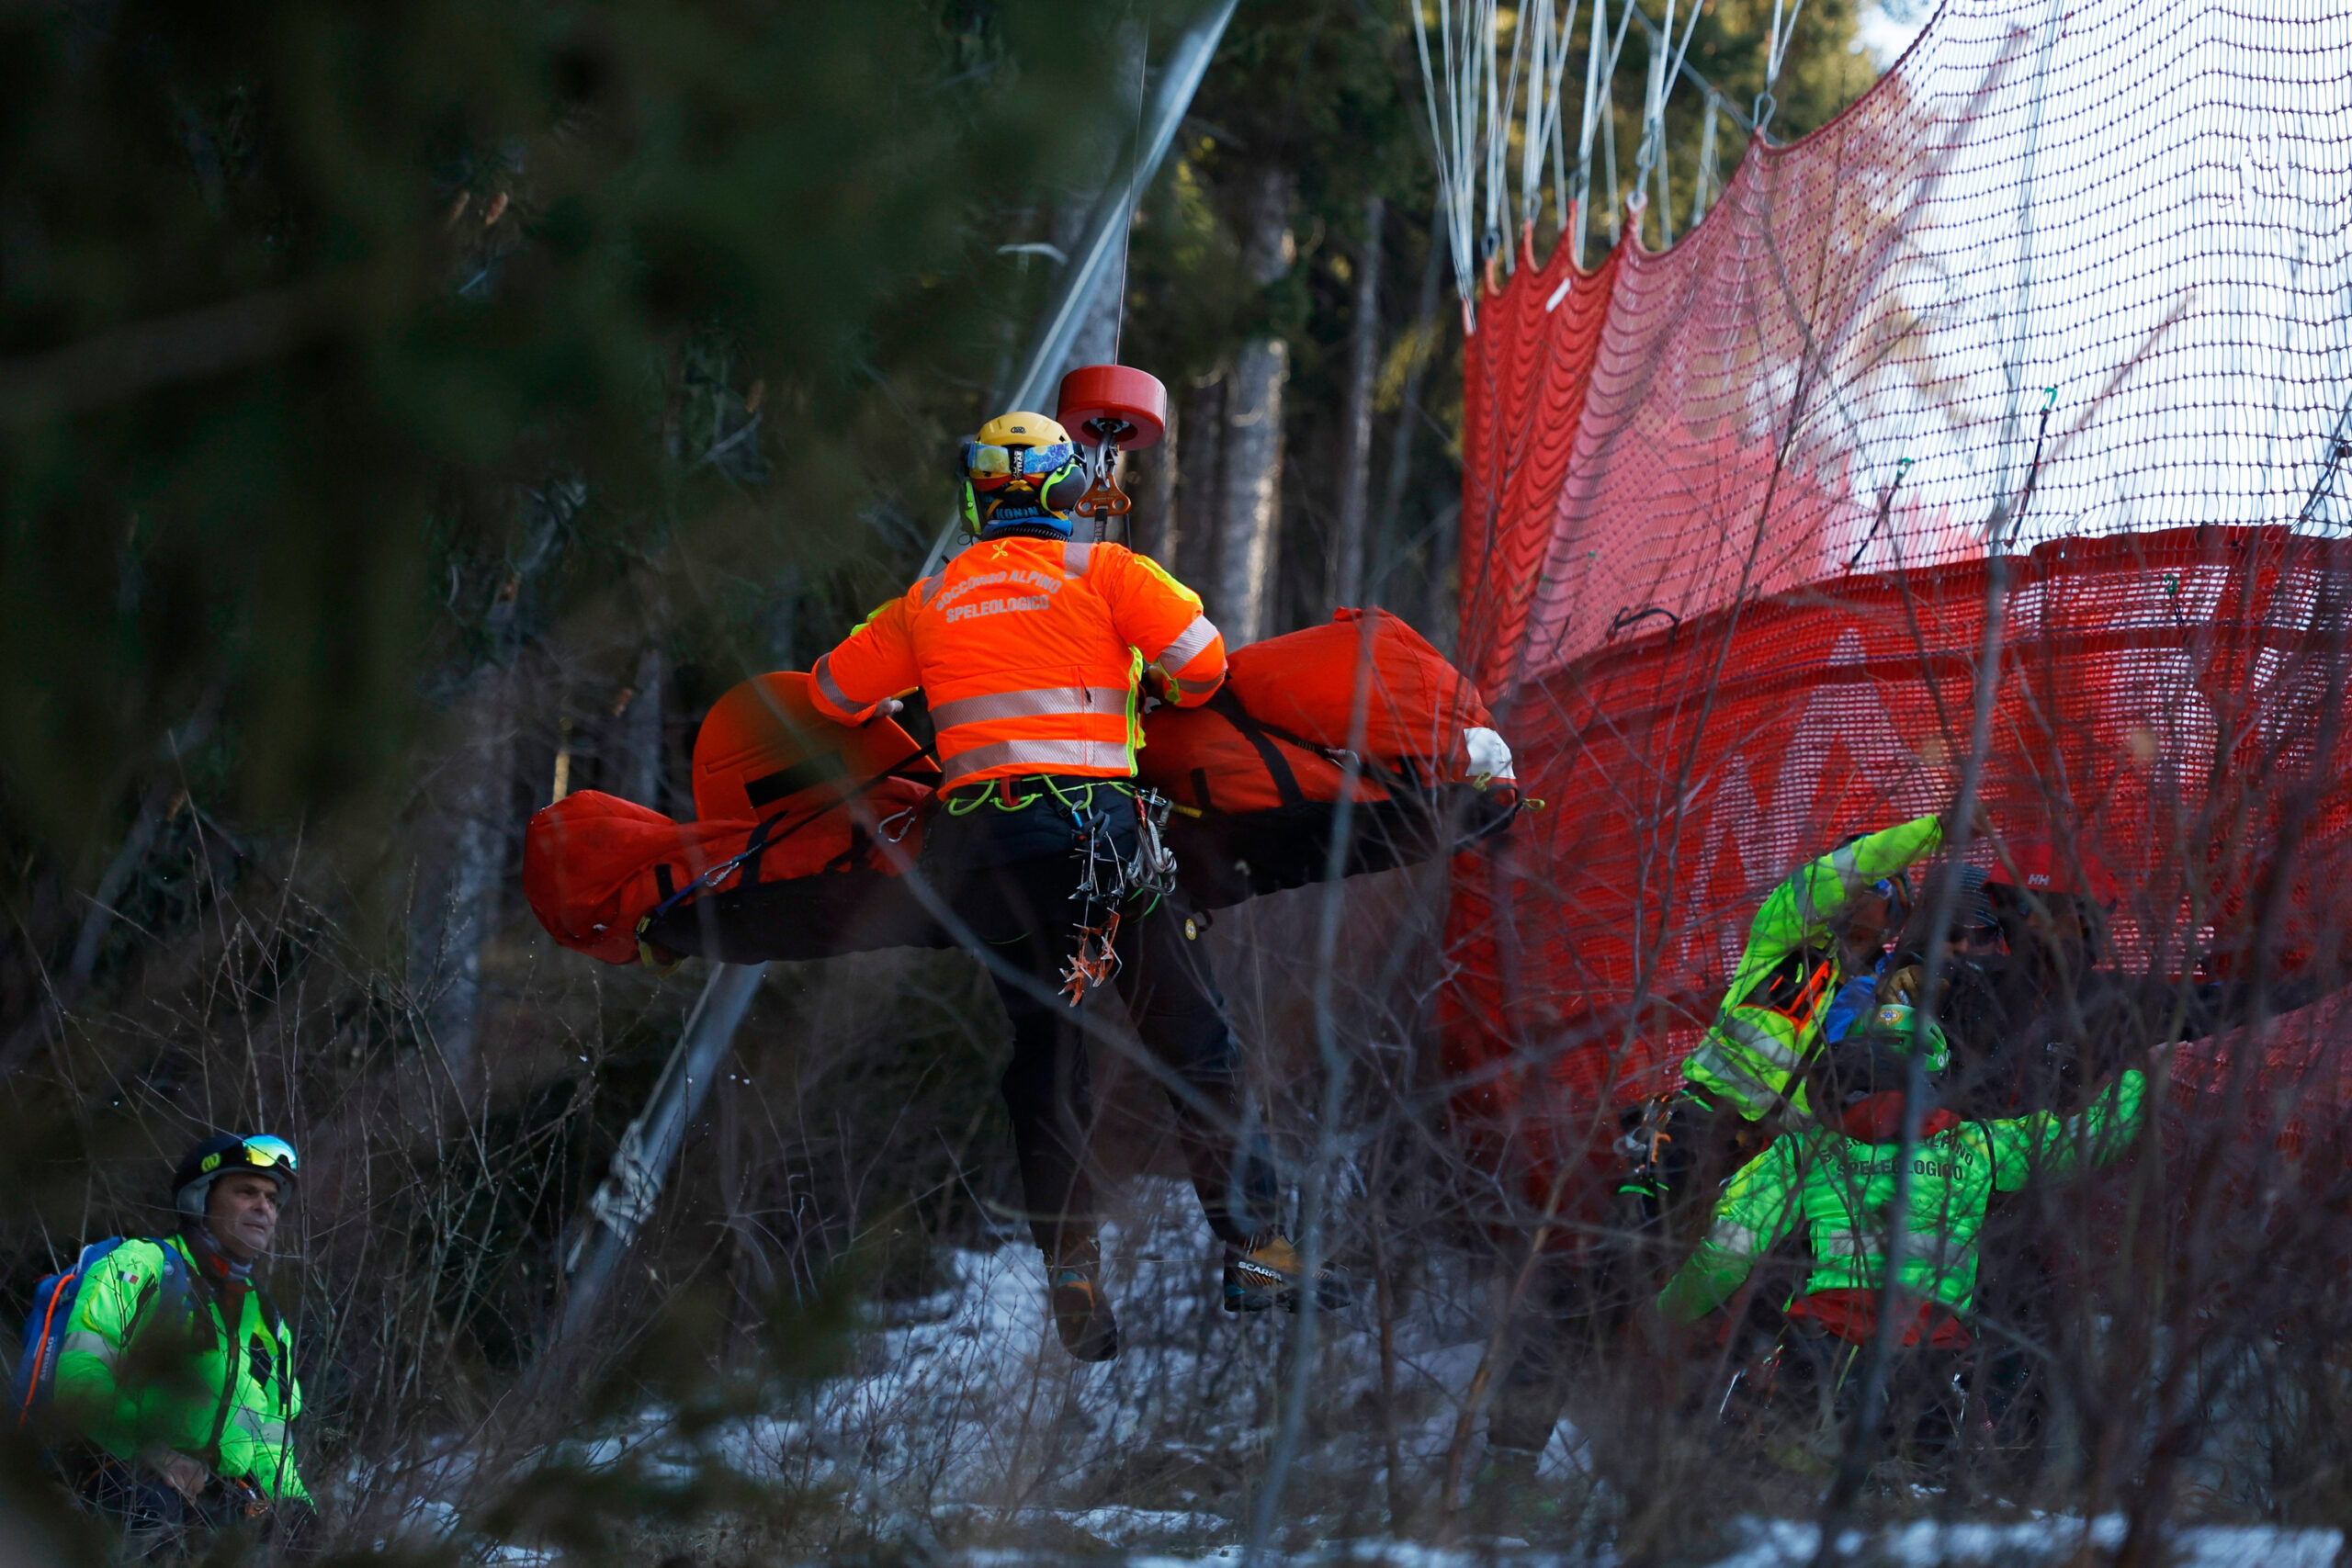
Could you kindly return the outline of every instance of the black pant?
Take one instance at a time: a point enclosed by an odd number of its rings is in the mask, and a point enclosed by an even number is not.
[[[1012,1025],[1014,1051],[1001,1084],[1012,1126],[1028,1216],[1039,1247],[1053,1258],[1082,1252],[1091,1245],[1097,1223],[1086,1152],[1094,1114],[1091,1072],[1076,1010],[1059,998],[1085,912],[1072,895],[1081,874],[1086,825],[1073,819],[1075,811],[1101,812],[1105,838],[1119,856],[1133,857],[1137,829],[1132,797],[1096,780],[1061,779],[1059,800],[1035,780],[1014,781],[1012,795],[1037,796],[1025,807],[1006,810],[993,799],[961,816],[943,811],[926,838],[924,869],[973,934],[1032,985],[990,973]],[[1180,890],[1120,909],[1115,981],[1143,1044],[1168,1075],[1181,1146],[1208,1223],[1221,1240],[1238,1244],[1274,1223],[1275,1177],[1261,1137],[1245,1133],[1238,1045],[1190,909]]]
[[[1786,1454],[1804,1453],[1823,1465],[1834,1461],[1849,1440],[1861,1399],[1866,1348],[1829,1332],[1810,1319],[1789,1320],[1775,1349],[1763,1362],[1744,1370],[1719,1404],[1724,1421]],[[1963,1428],[1976,1356],[1971,1348],[1943,1348],[1923,1344],[1896,1348],[1887,1366],[1879,1430],[1871,1439],[1878,1457],[1930,1468],[1949,1460]]]
[[[1604,1337],[1623,1313],[1611,1314],[1595,1296],[1610,1283],[1607,1263],[1590,1248],[1534,1258],[1529,1287],[1509,1325],[1510,1353],[1496,1381],[1487,1433],[1489,1448],[1541,1455],[1566,1410],[1569,1379],[1578,1354]]]
[[[316,1517],[310,1505],[294,1499],[254,1507],[252,1495],[214,1478],[195,1500],[188,1499],[144,1464],[123,1461],[95,1448],[76,1444],[55,1455],[56,1469],[79,1503],[119,1532],[118,1560],[135,1562],[178,1562],[208,1551],[222,1532],[243,1532],[250,1542],[267,1543],[280,1561],[309,1561],[315,1546]]]
[[[1598,1242],[1536,1260],[1533,1287],[1510,1326],[1511,1351],[1498,1379],[1488,1425],[1488,1442],[1495,1448],[1540,1451],[1565,1410],[1568,1366],[1577,1348],[1605,1341],[1633,1314],[1645,1311],[1674,1269],[1704,1233],[1724,1184],[1769,1143],[1770,1128],[1742,1119],[1736,1109],[1687,1089],[1645,1104],[1625,1122],[1623,1146],[1627,1158],[1605,1234]]]

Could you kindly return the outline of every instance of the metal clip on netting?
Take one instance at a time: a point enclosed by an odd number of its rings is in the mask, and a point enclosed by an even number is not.
[[[1846,569],[1849,573],[1857,567],[1872,541],[1890,515],[1895,496],[1913,464],[1913,458],[1905,457],[1897,460],[1894,481],[1883,492],[1872,522],[1846,564]]]
[[[1093,520],[1096,542],[1102,540],[1108,518],[1128,514],[1133,502],[1118,486],[1115,471],[1120,452],[1150,446],[1164,434],[1168,405],[1165,386],[1146,371],[1116,365],[1099,365],[1075,368],[1063,378],[1058,393],[1057,419],[1091,450],[1089,463],[1090,486],[1074,508],[1077,515]]]

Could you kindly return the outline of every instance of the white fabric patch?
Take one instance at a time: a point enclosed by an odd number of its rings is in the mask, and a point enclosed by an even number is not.
[[[1516,782],[1510,749],[1498,733],[1489,728],[1466,728],[1463,733],[1473,778],[1477,780],[1497,779]]]

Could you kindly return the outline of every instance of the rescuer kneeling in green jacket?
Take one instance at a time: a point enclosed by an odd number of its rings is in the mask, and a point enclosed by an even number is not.
[[[1944,845],[1950,825],[1942,816],[1927,815],[1853,836],[1799,866],[1762,899],[1713,1026],[1684,1062],[1682,1087],[1648,1103],[1620,1145],[1631,1163],[1620,1184],[1621,1250],[1600,1296],[1612,1313],[1643,1301],[1705,1219],[1723,1181],[1769,1142],[1785,1116],[1803,1114],[1802,1074],[1823,1049],[1825,1018],[1846,980],[1874,973],[1912,910],[1909,867]],[[1522,1328],[1498,1385],[1487,1431],[1489,1463],[1480,1485],[1500,1496],[1528,1489],[1564,1406],[1569,1352],[1556,1321],[1590,1309],[1590,1286],[1567,1270],[1552,1270],[1543,1294],[1551,1299],[1554,1323]]]
[[[58,1345],[49,1426],[66,1440],[57,1453],[67,1480],[85,1502],[153,1552],[198,1548],[197,1533],[244,1522],[288,1548],[303,1546],[312,1517],[308,1495],[296,1467],[290,1428],[302,1405],[286,1322],[253,1274],[253,1265],[268,1251],[295,1184],[296,1151],[277,1137],[222,1134],[201,1142],[184,1158],[171,1180],[180,1232],[166,1238],[123,1240],[91,1264],[77,1284]]]
[[[2048,1111],[2007,1120],[1963,1121],[1934,1103],[1934,1079],[1949,1061],[1942,1032],[1905,1004],[1883,1005],[1804,1077],[1811,1111],[1806,1125],[1780,1136],[1725,1184],[1710,1231],[1657,1298],[1668,1318],[1690,1324],[1734,1299],[1759,1259],[1802,1223],[1811,1247],[1811,1272],[1785,1309],[1788,1329],[1736,1401],[1750,1409],[1778,1399],[1812,1400],[1819,1418],[1808,1423],[1815,1438],[1834,1440],[1857,1391],[1859,1363],[1880,1319],[1899,1196],[1904,1221],[1895,1304],[1905,1352],[1887,1384],[1895,1446],[1932,1453],[1954,1437],[1964,1399],[1980,1235],[1992,1194],[2108,1162],[2129,1147],[2144,1111],[2145,1076],[2128,1069],[2074,1116]],[[1901,1132],[1914,1052],[1921,1053],[1928,1097],[1907,1163]]]
[[[1829,852],[1799,867],[1763,899],[1713,1025],[1682,1064],[1684,1085],[1674,1094],[1653,1103],[1625,1145],[1634,1161],[1620,1190],[1640,1206],[1639,1230],[1663,1221],[1668,1233],[1682,1233],[1677,1215],[1696,1219],[1719,1185],[1770,1137],[1772,1118],[1785,1108],[1803,1112],[1803,1075],[1825,1045],[1825,1020],[1844,982],[1872,971],[1902,930],[1913,901],[1908,869],[1946,843],[1953,825],[1941,816],[1928,815],[1844,840]],[[1981,804],[1975,813],[1978,832],[1990,829]]]

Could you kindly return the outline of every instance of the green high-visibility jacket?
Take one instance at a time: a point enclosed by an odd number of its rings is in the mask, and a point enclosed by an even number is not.
[[[1869,1142],[1817,1126],[1781,1136],[1725,1186],[1711,1231],[1659,1296],[1660,1310],[1679,1321],[1691,1322],[1732,1298],[1759,1258],[1801,1221],[1808,1225],[1814,1266],[1800,1295],[1833,1290],[1883,1289],[1900,1145]],[[1976,1244],[1992,1192],[2020,1190],[2035,1175],[2061,1175],[2113,1159],[2127,1147],[2143,1112],[2145,1077],[2129,1070],[2082,1112],[2069,1117],[2047,1111],[2015,1119],[1965,1122],[1939,1114],[1914,1145],[1900,1292],[1912,1301],[1940,1303],[1961,1315],[1971,1308],[1978,1268]]]
[[[276,1311],[266,1309],[257,1286],[218,1278],[184,1239],[125,1241],[97,1264],[80,1285],[58,1354],[53,1400],[60,1423],[121,1460],[132,1461],[153,1444],[196,1457],[223,1479],[247,1479],[266,1496],[309,1499],[295,1465],[289,1429],[302,1404],[288,1329]],[[187,1272],[187,1314],[175,1323],[159,1295],[164,1247],[177,1248]]]
[[[1759,1120],[1788,1096],[1790,1081],[1822,1044],[1822,1018],[1841,980],[1833,929],[1853,902],[1871,887],[1937,849],[1941,843],[1940,818],[1931,814],[1864,836],[1802,867],[1767,896],[1751,924],[1750,934],[1714,1023],[1682,1065],[1686,1081],[1731,1102],[1747,1120]]]

